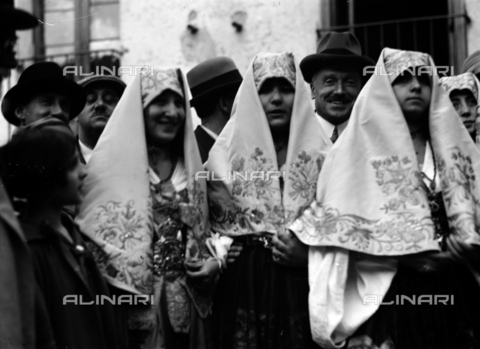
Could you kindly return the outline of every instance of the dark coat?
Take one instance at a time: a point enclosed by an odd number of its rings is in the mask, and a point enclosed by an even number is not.
[[[31,258],[25,238],[3,186],[0,180],[0,288],[0,348],[23,349],[46,348],[55,348],[52,331],[49,324],[43,300],[36,285]]]
[[[197,127],[194,131],[197,142],[201,157],[202,163],[205,163],[208,159],[209,152],[213,146],[216,140],[212,138],[201,126],[197,126]]]
[[[88,251],[77,227],[67,215],[63,215],[62,220],[73,240],[73,245],[46,223],[39,227],[35,227],[27,223],[21,223],[32,254],[36,277],[44,298],[53,332],[58,348],[78,349],[115,348],[119,347],[117,338],[116,327],[112,305],[108,301],[103,305],[81,305],[63,302],[66,295],[78,295],[84,303],[94,300],[96,295],[105,295],[110,297],[107,285],[96,264],[92,254]]]

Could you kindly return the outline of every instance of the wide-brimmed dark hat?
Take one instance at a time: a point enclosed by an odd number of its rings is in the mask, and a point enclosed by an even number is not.
[[[92,88],[98,88],[107,87],[117,92],[120,97],[126,88],[126,84],[119,78],[114,76],[106,75],[93,75],[81,80],[77,83],[85,90]]]
[[[218,57],[203,62],[196,66],[187,73],[187,78],[192,96],[190,103],[193,106],[213,96],[218,95],[219,92],[232,88],[238,88],[243,80],[233,60],[227,57]]]
[[[14,0],[0,0],[0,30],[23,30],[32,28],[38,25],[39,23],[37,18],[27,12],[26,11],[14,8]]]
[[[72,119],[82,111],[86,102],[86,96],[84,91],[81,86],[74,82],[65,78],[59,65],[53,62],[41,62],[29,66],[21,75],[17,84],[6,93],[1,105],[2,113],[9,123],[18,126],[21,120],[15,114],[15,110],[22,102],[26,101],[39,94],[53,92],[67,95],[71,100],[71,104],[70,119]]]
[[[318,45],[316,54],[313,54],[306,57],[301,61],[300,66],[304,79],[306,82],[310,83],[314,74],[319,70],[330,65],[340,65],[344,64],[353,66],[357,68],[362,72],[363,68],[370,65],[375,66],[375,62],[367,56],[363,56],[360,44],[357,38],[350,32],[343,33],[333,32],[327,32],[321,39]]]

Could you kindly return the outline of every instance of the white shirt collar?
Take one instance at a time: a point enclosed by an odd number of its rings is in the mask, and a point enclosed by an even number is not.
[[[214,132],[207,128],[202,125],[200,125],[205,131],[208,134],[215,140],[217,140],[218,136],[218,135],[214,133]]]
[[[421,167],[421,171],[430,179],[431,179],[435,178],[435,182],[437,190],[438,191],[440,187],[440,179],[438,173],[436,173],[435,165],[432,151],[429,142],[427,142],[425,152],[424,161],[423,165],[419,166]],[[429,180],[425,178],[423,178],[425,184],[428,186],[431,184]]]
[[[340,136],[343,131],[346,127],[348,123],[348,120],[339,125],[337,125],[332,124],[328,121],[316,113],[317,120],[318,120],[321,126],[324,130],[330,139],[332,136],[336,125],[338,131],[338,136]]]
[[[93,149],[91,149],[88,147],[83,143],[82,143],[80,139],[78,139],[79,144],[82,155],[85,160],[86,163],[88,163],[92,155],[93,151]]]

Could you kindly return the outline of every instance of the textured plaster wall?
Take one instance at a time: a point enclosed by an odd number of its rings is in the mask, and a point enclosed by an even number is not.
[[[219,56],[228,56],[234,59],[243,74],[249,63],[256,53],[263,51],[271,52],[292,51],[299,60],[316,50],[316,25],[320,17],[320,0],[285,0],[281,1],[259,0],[144,0],[140,1],[120,0],[121,43],[128,51],[122,59],[122,65],[134,65],[177,66],[187,70],[206,59]],[[232,15],[245,18],[245,23],[241,32],[237,32],[232,25]],[[194,34],[186,28],[188,24],[199,29]]]
[[[468,55],[480,49],[480,0],[465,0],[466,9],[467,13],[471,20],[470,24],[467,27],[467,41]]]

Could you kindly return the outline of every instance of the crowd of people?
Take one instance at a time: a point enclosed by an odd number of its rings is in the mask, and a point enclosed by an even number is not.
[[[55,62],[31,64],[1,101],[2,114],[9,123],[17,127],[10,141],[0,149],[0,348],[235,349],[340,348],[351,349],[480,349],[480,121],[477,111],[480,101],[480,50],[467,58],[461,75],[439,77],[432,57],[426,53],[384,48],[376,62],[364,55],[354,34],[330,32],[322,36],[316,52],[299,61],[292,52],[256,54],[243,77],[230,57],[217,57],[198,64],[185,75],[181,69],[158,69],[138,75],[127,85],[116,76],[93,75],[77,82],[67,79]],[[29,14],[8,4],[1,10],[10,20],[0,21],[1,31],[9,33],[36,25]],[[194,108],[202,123],[194,130],[190,108]]]

